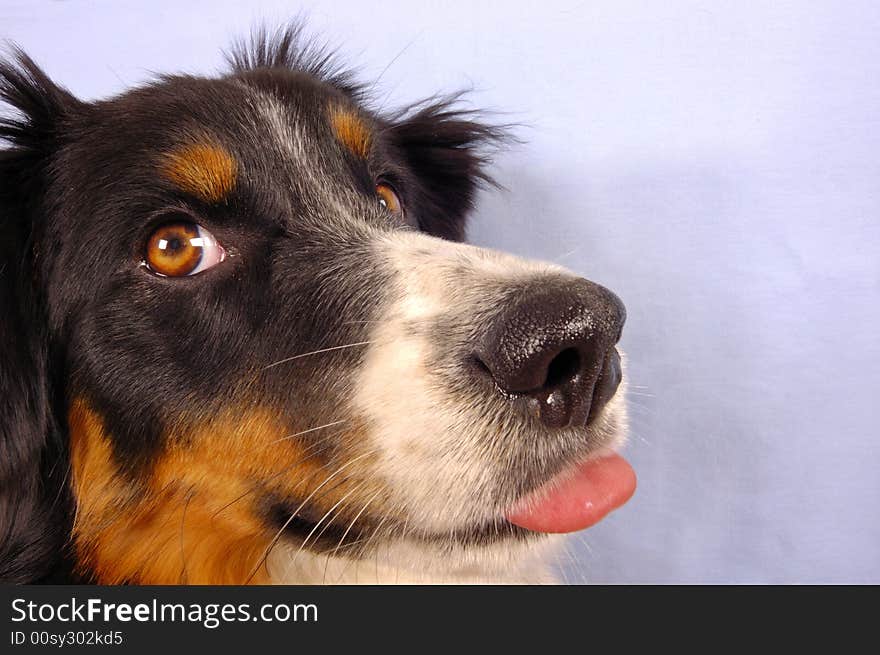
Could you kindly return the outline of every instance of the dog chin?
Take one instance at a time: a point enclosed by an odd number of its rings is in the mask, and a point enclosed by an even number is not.
[[[564,546],[564,535],[531,533],[524,538],[511,537],[489,545],[466,545],[450,541],[428,542],[416,539],[393,539],[375,545],[370,553],[355,559],[318,554],[302,550],[294,543],[280,543],[269,556],[267,567],[272,584],[555,584],[559,581],[549,562]]]

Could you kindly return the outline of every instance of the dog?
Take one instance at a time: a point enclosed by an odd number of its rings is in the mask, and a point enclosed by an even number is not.
[[[108,100],[85,103],[55,83],[18,48],[0,66],[0,140],[0,446],[0,579],[13,583],[66,582],[111,584],[422,583],[534,583],[554,581],[549,557],[565,533],[588,527],[630,498],[635,474],[618,452],[627,435],[619,342],[625,309],[614,293],[557,265],[531,261],[462,243],[478,189],[492,184],[489,156],[505,141],[506,130],[461,107],[458,96],[439,96],[391,114],[372,109],[367,92],[327,49],[311,45],[297,25],[258,34],[230,51],[228,72],[214,79],[172,74]]]

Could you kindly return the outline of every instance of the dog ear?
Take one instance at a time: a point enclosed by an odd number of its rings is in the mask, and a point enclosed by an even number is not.
[[[473,207],[477,190],[482,186],[496,184],[487,171],[491,149],[510,139],[507,128],[482,122],[477,112],[456,108],[461,94],[419,103],[390,120],[389,134],[394,145],[402,153],[417,183],[408,185],[415,188],[414,192],[408,189],[407,205],[414,210],[419,219],[421,229],[430,234],[457,241],[464,239],[467,215]]]
[[[54,417],[52,375],[44,302],[37,263],[45,196],[51,174],[53,154],[58,150],[63,120],[80,104],[70,94],[53,84],[31,59],[16,49],[10,61],[0,61],[0,504],[0,582],[30,582],[42,579],[57,562],[69,529],[65,492],[67,471],[66,448]]]

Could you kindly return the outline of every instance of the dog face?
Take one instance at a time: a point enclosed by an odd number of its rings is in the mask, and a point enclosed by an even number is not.
[[[556,266],[527,261],[459,243],[477,186],[487,179],[483,152],[502,133],[442,100],[390,117],[369,111],[358,88],[319,53],[297,46],[295,29],[234,54],[232,72],[219,79],[168,77],[108,101],[84,105],[50,82],[27,58],[0,70],[0,93],[22,116],[0,123],[0,132],[13,146],[3,153],[4,307],[10,307],[3,336],[4,448],[30,472],[18,480],[19,496],[3,508],[12,528],[6,539],[9,578],[23,578],[59,549],[58,542],[69,532],[75,571],[84,578],[104,583],[237,583],[289,578],[316,555],[347,560],[384,557],[402,564],[460,570],[475,566],[510,567],[510,556],[532,549],[544,536],[508,520],[514,507],[576,464],[619,445],[624,431],[617,344],[624,308],[613,294]],[[68,497],[74,517],[60,521]],[[21,555],[29,539],[32,562]],[[61,529],[47,532],[50,516]]]

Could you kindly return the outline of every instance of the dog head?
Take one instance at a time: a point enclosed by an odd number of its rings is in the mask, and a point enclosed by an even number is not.
[[[617,345],[624,319],[623,305],[612,293],[557,266],[524,260],[460,243],[476,191],[487,179],[485,152],[503,134],[447,100],[427,102],[390,117],[370,110],[359,87],[321,51],[298,45],[296,28],[235,51],[228,75],[215,79],[171,75],[107,101],[83,103],[53,83],[23,53],[0,69],[0,97],[17,112],[0,122],[0,136],[9,143],[0,160],[0,292],[5,313],[0,323],[0,429],[4,578],[24,580],[42,576],[65,544],[79,576],[104,583],[258,582],[292,577],[317,554],[347,561],[376,557],[398,565],[460,571],[474,567],[503,569],[550,533],[581,527],[631,494],[631,475],[613,458],[597,459],[620,444],[625,430]],[[591,495],[582,488],[613,473],[616,478]]]

